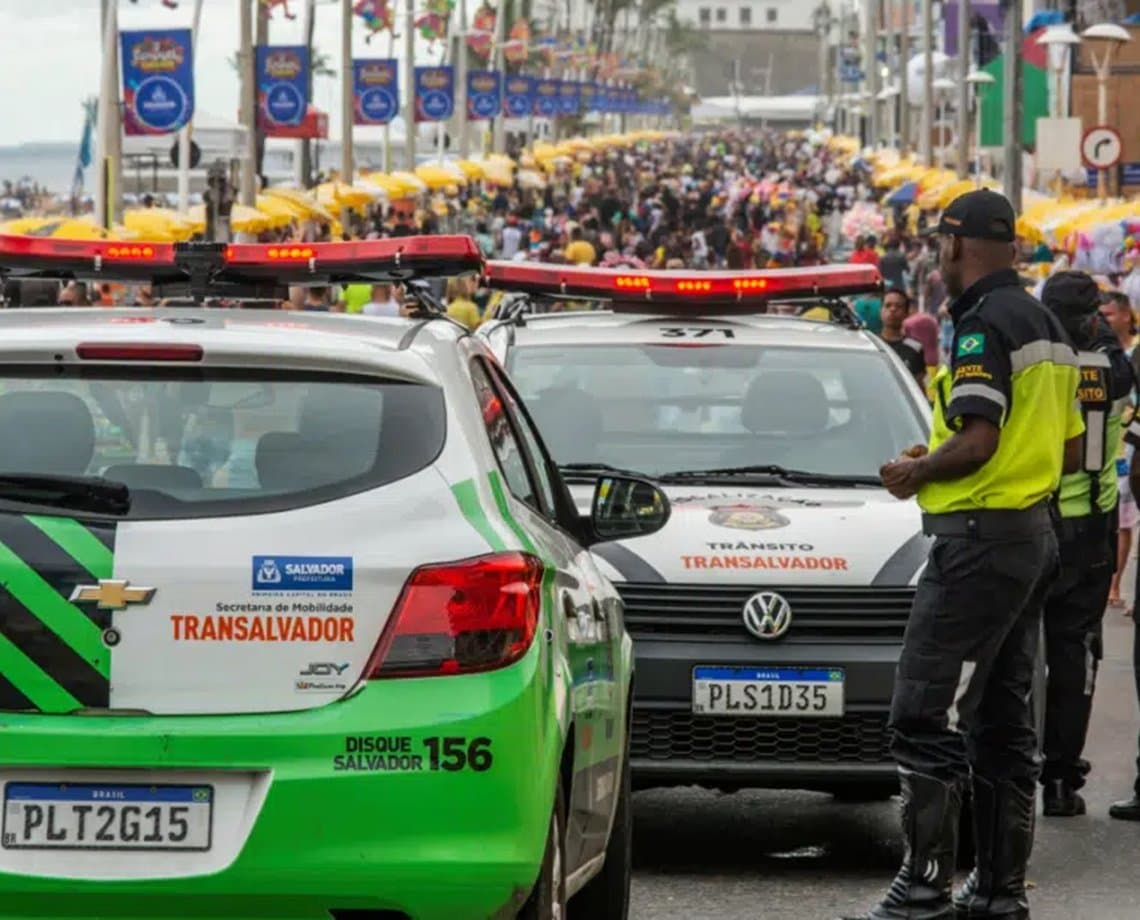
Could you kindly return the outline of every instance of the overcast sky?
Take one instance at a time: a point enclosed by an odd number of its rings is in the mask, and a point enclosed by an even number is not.
[[[0,0],[0,74],[3,90],[0,94],[0,146],[33,141],[79,141],[82,123],[81,99],[98,93],[100,75],[99,0]],[[239,43],[239,0],[205,0],[195,63],[196,109],[222,119],[236,119],[239,101],[238,77],[227,62]],[[119,0],[121,29],[190,27],[194,0],[178,0],[178,9],[170,10],[159,0]],[[336,70],[340,70],[340,0],[318,0],[314,45],[332,56]],[[289,0],[297,19],[288,22],[278,10],[270,25],[270,42],[278,44],[301,44],[303,0]],[[330,137],[340,137],[339,81],[323,78],[316,81],[314,102],[330,114]],[[354,57],[386,57],[388,37],[385,32],[366,44],[367,31],[361,19],[353,19]],[[421,63],[439,63],[438,53],[428,58],[425,45],[416,54]],[[356,129],[360,137],[382,134],[382,128]],[[396,42],[396,57],[400,56],[401,39]]]

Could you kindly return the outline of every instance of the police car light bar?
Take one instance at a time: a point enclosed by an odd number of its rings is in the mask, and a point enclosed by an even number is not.
[[[186,289],[196,296],[272,297],[275,291],[291,285],[306,286],[359,282],[377,282],[482,271],[482,254],[472,238],[464,236],[409,237],[371,241],[301,244],[133,243],[0,235],[0,274],[16,278],[40,278],[139,282],[152,284],[160,295]]]
[[[542,264],[492,261],[486,265],[488,286],[501,290],[568,298],[593,298],[613,301],[615,308],[644,308],[647,303],[656,306],[688,306],[698,310],[717,308],[752,309],[771,300],[791,300],[808,297],[838,297],[881,290],[882,278],[877,268],[869,265],[828,265],[815,267],[733,272],[721,271],[696,272],[651,270],[639,271],[572,267]]]

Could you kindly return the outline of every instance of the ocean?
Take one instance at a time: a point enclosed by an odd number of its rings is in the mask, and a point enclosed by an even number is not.
[[[60,143],[31,143],[15,146],[0,146],[0,181],[7,180],[15,183],[26,177],[55,193],[64,194],[69,192],[77,163],[78,144]],[[88,186],[92,181],[92,174],[88,169]]]

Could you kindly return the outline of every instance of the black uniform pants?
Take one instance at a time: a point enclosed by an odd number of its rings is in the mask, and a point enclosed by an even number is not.
[[[1103,654],[1102,623],[1115,565],[1116,529],[1110,516],[1063,520],[1060,535],[1060,573],[1047,595],[1044,615],[1047,674],[1046,713],[1043,743],[1044,764],[1041,781],[1061,780],[1076,790],[1082,787],[1089,767],[1081,757],[1087,735],[1098,666]]]
[[[999,540],[940,535],[932,546],[928,563],[919,583],[905,635],[891,708],[892,752],[900,766],[946,780],[965,779],[971,771],[992,781],[1012,780],[1027,791],[1034,790],[1041,765],[1031,698],[1043,603],[1058,566],[1056,535],[1049,529]]]

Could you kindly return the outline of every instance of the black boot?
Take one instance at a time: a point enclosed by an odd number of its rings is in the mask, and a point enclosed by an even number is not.
[[[1115,819],[1129,821],[1140,822],[1140,795],[1134,795],[1131,799],[1118,802],[1111,805],[1109,811],[1109,816]]]
[[[956,920],[1029,920],[1030,915],[1025,888],[1025,873],[1033,841],[1036,798],[1034,790],[1028,791],[1011,782],[992,783],[975,775],[972,786],[977,865],[954,898]]]
[[[905,846],[903,863],[884,900],[868,913],[848,920],[953,920],[954,914],[951,892],[957,846],[957,837],[962,790],[959,782],[948,782],[922,774],[900,769],[903,829]]]
[[[1058,779],[1047,781],[1044,786],[1043,797],[1043,812],[1045,816],[1054,817],[1070,817],[1086,815],[1086,804],[1081,795],[1067,783],[1063,780]]]

